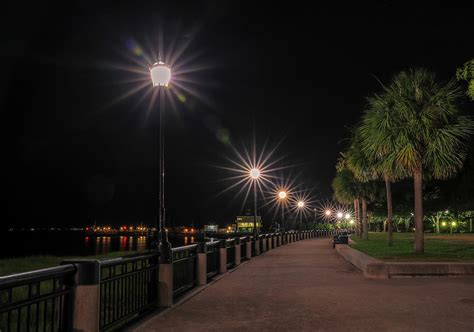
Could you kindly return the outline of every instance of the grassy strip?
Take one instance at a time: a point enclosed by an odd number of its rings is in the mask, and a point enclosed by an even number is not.
[[[355,243],[349,245],[353,248],[376,258],[389,261],[474,261],[474,234],[454,234],[450,235],[444,234],[425,234],[425,253],[417,255],[414,251],[414,233],[394,233],[394,240],[392,248],[388,246],[388,237],[387,233],[369,233],[369,240],[363,240],[354,235],[351,238]]]
[[[90,259],[105,260],[140,253],[139,251],[117,251],[110,253],[92,256],[69,257],[65,256],[60,256],[44,255],[2,259],[0,261],[0,276],[4,276],[12,274],[26,272],[57,266],[64,260],[69,259]]]

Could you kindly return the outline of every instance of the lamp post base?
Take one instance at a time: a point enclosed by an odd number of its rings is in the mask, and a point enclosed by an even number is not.
[[[170,255],[172,247],[172,246],[168,239],[168,235],[167,231],[161,231],[158,235],[158,240],[156,244],[156,248],[155,249],[160,253],[160,257],[159,260],[160,264],[169,263],[171,259]],[[163,237],[164,234],[164,239]]]

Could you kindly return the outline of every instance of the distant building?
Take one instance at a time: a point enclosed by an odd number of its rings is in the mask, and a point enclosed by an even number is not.
[[[251,233],[253,232],[254,222],[254,216],[238,216],[237,215],[235,225],[236,223],[236,231],[239,232],[244,232]],[[257,216],[256,225],[257,229],[261,229],[262,223],[261,216]]]
[[[203,232],[210,233],[217,233],[218,229],[218,225],[204,225],[203,230],[205,231]]]

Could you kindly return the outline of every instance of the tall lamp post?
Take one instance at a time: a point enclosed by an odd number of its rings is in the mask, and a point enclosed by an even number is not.
[[[157,222],[158,240],[157,247],[161,254],[160,257],[160,261],[167,261],[168,257],[168,250],[171,246],[168,240],[166,231],[164,227],[165,219],[164,192],[164,179],[165,175],[164,160],[164,105],[165,101],[164,96],[165,90],[168,86],[171,79],[171,69],[160,60],[158,62],[153,64],[150,68],[150,74],[153,86],[154,87],[158,87],[159,109],[159,194],[159,208],[157,216]],[[165,233],[165,237],[163,240],[163,233]]]
[[[281,203],[282,223],[282,229],[283,233],[285,231],[284,218],[284,205],[285,201],[284,201],[287,196],[287,193],[284,191],[280,191],[278,194]]]
[[[300,211],[300,228],[302,228],[302,219],[303,209],[305,205],[304,201],[300,201],[302,200],[298,201],[297,206]]]
[[[257,225],[257,182],[260,177],[261,173],[259,169],[257,168],[253,168],[249,171],[249,175],[253,183],[254,195],[254,214],[253,233],[254,239],[257,239],[258,234]]]

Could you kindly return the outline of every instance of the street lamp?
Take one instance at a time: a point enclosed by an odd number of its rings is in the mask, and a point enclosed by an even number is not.
[[[348,212],[347,214],[346,212],[345,217],[346,220],[350,219],[351,216]]]
[[[303,211],[302,211],[305,205],[304,201],[301,200],[297,202],[297,206],[299,210],[300,208],[300,228],[302,228],[302,217]]]
[[[164,105],[165,101],[164,96],[165,90],[168,86],[171,79],[171,69],[160,60],[158,62],[153,64],[150,68],[150,74],[153,86],[154,87],[158,87],[159,99],[159,145],[159,208],[157,221],[158,237],[158,248],[161,253],[160,258],[163,262],[167,260],[167,254],[168,250],[171,246],[167,238],[167,233],[164,228],[165,218],[164,193],[164,177],[165,175],[164,160]],[[165,233],[165,238],[163,241],[163,233]]]
[[[337,218],[340,219],[343,217],[343,213],[342,212],[338,212],[337,214]]]
[[[287,192],[283,191],[280,191],[278,194],[279,198],[281,202],[282,218],[282,228],[283,232],[285,230],[284,221],[284,200],[287,196]]]
[[[453,227],[456,227],[456,222],[455,221],[451,222],[450,234],[451,232],[451,235],[453,231]]]
[[[249,176],[252,182],[253,182],[254,190],[254,216],[253,231],[254,239],[257,240],[258,233],[257,226],[257,182],[261,175],[261,171],[257,168],[253,167],[249,172]]]

